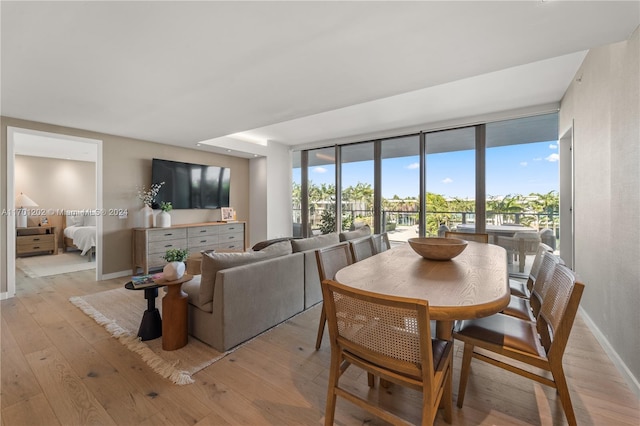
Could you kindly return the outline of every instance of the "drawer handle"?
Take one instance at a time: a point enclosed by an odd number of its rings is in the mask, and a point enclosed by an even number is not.
[[[165,233],[164,236],[171,236],[174,234],[170,233]]]
[[[208,231],[205,229],[199,231],[202,233],[206,233]]]
[[[35,249],[39,249],[41,247],[37,246],[32,247]]]
[[[204,243],[208,242],[206,241],[208,240],[202,240],[199,242]]]
[[[228,239],[235,239],[235,236],[229,236]]]
[[[236,229],[234,228],[236,227],[230,227],[227,229],[232,230]]]
[[[40,238],[34,238],[33,241],[40,241]]]
[[[170,244],[168,244],[163,247],[171,247],[174,245]]]

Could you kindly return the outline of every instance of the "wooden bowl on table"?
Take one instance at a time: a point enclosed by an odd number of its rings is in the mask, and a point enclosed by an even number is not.
[[[467,241],[461,239],[455,238],[418,237],[407,240],[409,244],[414,251],[426,259],[433,260],[450,260],[463,252],[467,245]]]

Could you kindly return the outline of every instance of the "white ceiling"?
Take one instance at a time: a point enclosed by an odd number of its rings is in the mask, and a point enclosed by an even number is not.
[[[239,132],[261,140],[269,139],[289,145],[310,146],[327,140],[347,141],[414,128],[422,128],[501,111],[552,108],[560,100],[588,49],[627,39],[640,22],[640,2],[636,1],[387,2],[162,2],[1,2],[1,114],[13,117],[211,151],[217,149],[199,141],[249,152],[254,145],[223,136]]]

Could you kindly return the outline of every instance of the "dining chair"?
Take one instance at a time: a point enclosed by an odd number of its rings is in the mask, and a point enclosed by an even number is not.
[[[543,244],[541,246],[542,255],[538,257],[541,259],[540,264],[536,269],[536,273],[534,277],[529,279],[527,283],[532,282],[530,290],[531,294],[529,298],[511,295],[509,304],[501,313],[511,316],[519,318],[524,320],[535,321],[539,312],[542,300],[546,291],[547,285],[556,265],[563,263],[559,257],[550,252],[544,251]]]
[[[320,282],[327,279],[334,279],[337,272],[343,268],[354,263],[352,253],[348,242],[344,242],[333,246],[317,249],[315,253]],[[321,345],[326,319],[326,313],[323,303],[315,347],[317,351]]]
[[[572,271],[564,265],[556,265],[547,287],[536,323],[501,314],[497,314],[484,318],[462,321],[453,334],[453,338],[465,343],[461,368],[457,405],[462,409],[472,358],[484,361],[556,389],[569,424],[575,426],[576,420],[562,363],[563,356],[584,289],[584,284],[578,281]],[[551,377],[526,370],[510,362],[510,359],[550,372]],[[483,349],[482,353],[476,352],[475,348]],[[500,358],[495,358],[492,354],[498,354]]]
[[[357,262],[372,256],[376,253],[375,245],[372,236],[367,236],[369,237],[365,237],[353,240],[349,240],[349,245],[353,260]]]
[[[510,278],[509,281],[511,295],[527,299],[530,299],[531,290],[535,281],[542,257],[542,252],[552,252],[552,248],[542,242],[538,246],[527,280],[523,281],[519,279]]]
[[[393,424],[408,424],[405,419],[377,404],[377,398],[370,399],[354,390],[354,386],[341,386],[340,379],[349,366],[354,365],[366,371],[369,377],[378,376],[380,380],[397,384],[422,392],[422,425],[432,425],[441,405],[444,409],[444,420],[450,424],[452,419],[452,361],[453,345],[452,341],[433,339],[430,329],[429,305],[428,301],[380,294],[350,287],[331,280],[324,280],[322,284],[324,306],[326,310],[331,344],[331,360],[325,416],[325,425],[333,425],[338,396]],[[375,387],[375,380],[369,380],[369,387]]]
[[[391,249],[390,241],[387,232],[383,232],[385,233],[375,234],[372,236],[376,250],[375,253],[380,253],[385,251]]]
[[[539,233],[535,232],[516,232],[512,237],[500,236],[497,237],[496,244],[501,246],[508,250],[510,258],[518,259],[518,269],[520,273],[524,272],[526,260],[526,255],[536,253],[541,240]]]
[[[489,243],[489,235],[486,233],[471,233],[463,232],[449,231],[445,231],[445,238],[457,238],[469,241],[473,241],[483,243]]]

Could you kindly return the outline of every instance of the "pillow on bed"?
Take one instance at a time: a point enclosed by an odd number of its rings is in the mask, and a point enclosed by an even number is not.
[[[96,218],[95,214],[91,214],[93,213],[83,216],[83,221],[82,225],[85,226],[96,226]]]
[[[74,226],[82,226],[83,224],[83,217],[82,215],[78,213],[72,212],[71,214],[67,214],[66,217],[66,225],[67,227]]]

